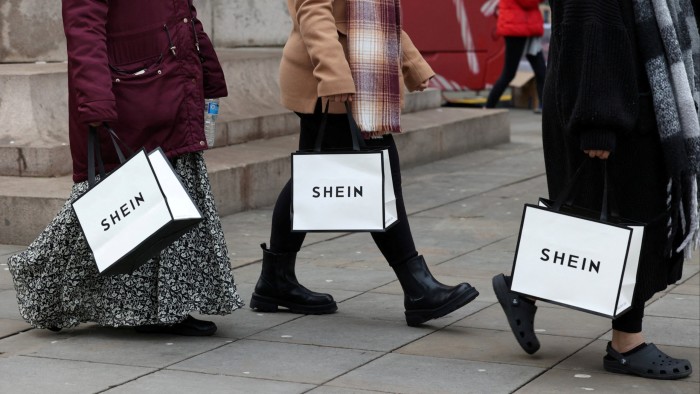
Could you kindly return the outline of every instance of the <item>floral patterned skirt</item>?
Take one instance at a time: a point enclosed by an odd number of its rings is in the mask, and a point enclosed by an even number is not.
[[[38,328],[62,328],[75,326],[82,322],[94,322],[106,326],[133,326],[149,324],[170,324],[182,321],[192,310],[205,314],[228,314],[244,305],[236,290],[221,224],[212,194],[205,163],[201,152],[181,156],[173,160],[173,166],[205,218],[202,222],[130,275],[100,276],[71,204],[88,189],[87,182],[76,183],[64,207],[27,250],[10,257],[8,264],[15,284],[20,313],[27,322]]]

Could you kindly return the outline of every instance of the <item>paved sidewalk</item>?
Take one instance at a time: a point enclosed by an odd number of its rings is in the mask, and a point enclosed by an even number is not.
[[[647,338],[674,356],[690,359],[696,372],[684,381],[655,381],[606,373],[602,368],[605,345],[610,335],[610,320],[540,302],[536,325],[542,348],[534,357],[522,352],[512,335],[489,283],[494,274],[510,271],[523,204],[534,201],[546,192],[539,127],[540,117],[527,111],[513,111],[511,143],[407,170],[404,174],[404,192],[416,243],[437,277],[449,285],[467,280],[479,290],[482,295],[463,309],[418,328],[406,327],[403,314],[403,296],[394,276],[367,234],[310,234],[298,258],[298,277],[308,288],[331,292],[340,305],[337,314],[321,316],[257,313],[246,308],[226,317],[213,317],[220,328],[214,337],[200,338],[136,334],[132,329],[110,329],[87,324],[57,333],[32,329],[18,315],[12,282],[6,267],[7,256],[21,247],[0,246],[0,393],[298,393],[331,394],[364,393],[571,393],[592,391],[599,393],[699,393],[700,387],[700,279],[698,257],[687,263],[682,281],[658,296],[648,305],[645,326]],[[268,242],[271,208],[224,217],[223,222],[241,295],[248,300],[260,270],[261,253],[258,244]]]

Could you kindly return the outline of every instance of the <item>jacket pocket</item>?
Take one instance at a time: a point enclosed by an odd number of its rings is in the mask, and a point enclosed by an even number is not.
[[[167,26],[168,25],[161,25],[151,27],[141,31],[109,35],[107,39],[108,57],[110,67],[116,74],[129,75],[140,75],[150,70],[161,63],[170,50],[168,49],[173,46]]]

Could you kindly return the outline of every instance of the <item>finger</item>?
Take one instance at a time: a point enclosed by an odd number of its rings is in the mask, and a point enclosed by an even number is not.
[[[609,158],[610,152],[608,151],[603,151],[601,157],[603,160],[607,160]]]

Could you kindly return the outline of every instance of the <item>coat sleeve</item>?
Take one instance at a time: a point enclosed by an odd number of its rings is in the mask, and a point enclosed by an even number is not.
[[[424,59],[418,50],[414,45],[406,32],[402,31],[401,41],[402,51],[402,71],[406,87],[411,91],[416,90],[421,83],[428,80],[434,76],[435,74],[432,69]]]
[[[623,22],[617,2],[599,1],[585,2],[588,9],[578,14],[574,12],[566,13],[558,27],[560,36],[557,44],[559,48],[557,59],[558,67],[551,67],[548,77],[554,79],[555,87],[554,94],[565,132],[569,133],[579,138],[581,150],[603,150],[614,151],[618,135],[633,133],[639,113],[639,93],[637,83],[637,69],[630,34]]]
[[[204,94],[205,98],[218,98],[228,96],[227,86],[224,74],[212,42],[204,30],[202,23],[197,17],[197,12],[192,2],[191,7],[192,18],[195,24],[195,30],[197,35],[202,62],[203,74]]]
[[[62,0],[62,13],[67,45],[69,84],[75,95],[79,123],[113,122],[117,120],[116,102],[112,89],[111,74],[108,63],[106,39],[106,26],[108,7],[106,0]]]
[[[302,39],[307,49],[314,68],[313,73],[318,82],[318,96],[323,97],[340,94],[355,93],[355,88],[351,70],[343,48],[340,42],[335,20],[333,16],[333,0],[295,0],[296,15]]]

